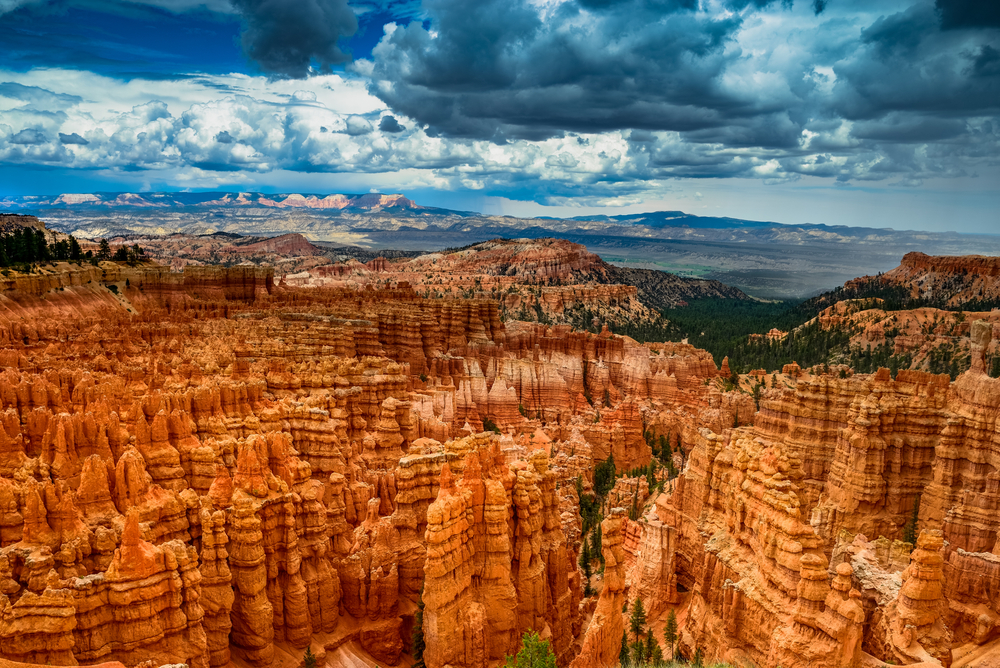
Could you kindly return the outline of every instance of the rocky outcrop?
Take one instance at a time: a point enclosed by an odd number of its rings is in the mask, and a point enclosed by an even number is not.
[[[266,592],[267,580],[261,523],[255,512],[251,498],[241,490],[235,496],[231,519],[229,558],[234,596],[232,607],[230,641],[245,661],[254,666],[270,666],[274,652],[273,640],[274,636],[273,609]]]
[[[203,625],[206,637],[207,664],[212,668],[229,666],[231,657],[229,636],[232,626],[231,615],[235,598],[232,583],[232,572],[229,565],[228,538],[226,534],[226,516],[224,511],[212,511],[206,508],[201,511],[201,550],[199,555],[202,591],[200,602],[204,612]]]
[[[944,542],[939,530],[921,532],[916,548],[911,555],[911,563],[902,574],[902,584],[897,597],[887,608],[881,619],[881,628],[884,645],[883,651],[895,661],[903,663],[936,663],[948,667],[952,662],[952,634],[946,623],[945,613],[948,606],[944,596],[943,559],[941,552]]]
[[[472,453],[465,462],[465,476],[456,483],[449,464],[443,464],[437,499],[427,509],[427,558],[425,564],[424,604],[424,630],[427,649],[424,657],[427,665],[437,668],[447,665],[482,667],[512,651],[516,647],[518,622],[518,599],[511,572],[511,541],[508,524],[510,501],[507,488],[510,484],[509,473],[491,465],[484,473],[478,454]]]
[[[974,370],[950,384],[947,377],[902,370],[893,380],[885,369],[876,374],[838,379],[801,372],[790,388],[767,391],[752,427],[684,434],[691,447],[686,468],[673,489],[655,500],[656,517],[643,518],[630,577],[632,599],[640,597],[657,612],[678,605],[684,610],[681,649],[690,656],[697,648],[725,660],[748,658],[763,666],[862,666],[873,657],[883,661],[948,665],[957,641],[984,643],[996,627],[996,613],[981,595],[993,583],[996,519],[987,517],[986,508],[995,508],[993,466],[977,467],[973,461],[990,461],[997,446],[987,425],[1000,408],[993,380]],[[916,528],[923,530],[906,567],[909,546],[898,539]],[[978,345],[983,349],[989,340],[980,335]],[[884,537],[869,543],[863,536]]]
[[[623,607],[626,602],[625,585],[624,553],[622,549],[624,510],[616,507],[602,523],[602,553],[605,565],[604,584],[592,618],[584,636],[580,653],[571,664],[571,668],[598,668],[617,664],[625,625]]]
[[[624,337],[499,319],[498,305],[484,298],[427,299],[408,285],[363,289],[274,286],[253,272],[168,274],[154,267],[111,265],[106,276],[46,278],[21,296],[6,293],[8,339],[0,381],[0,653],[5,660],[62,665],[118,660],[129,666],[183,661],[196,668],[273,664],[315,645],[342,641],[381,666],[404,661],[421,591],[428,667],[485,668],[516,651],[523,631],[535,630],[549,641],[561,665],[597,668],[617,662],[624,622],[621,608],[641,598],[658,633],[669,610],[679,613],[682,653],[767,666],[860,666],[878,661],[958,663],[961,645],[984,648],[1000,633],[997,456],[998,380],[986,376],[992,326],[976,322],[969,330],[976,361],[956,380],[915,371],[819,375],[794,366],[756,402],[739,388],[727,392],[712,356],[685,344],[639,344]],[[613,455],[618,475],[603,506],[603,575],[592,578],[598,597],[582,599],[580,496],[594,491],[594,466]],[[619,475],[655,457],[682,470],[674,480],[662,466],[653,478]],[[45,303],[69,291],[81,302],[66,311]],[[392,273],[381,261],[364,270]]]

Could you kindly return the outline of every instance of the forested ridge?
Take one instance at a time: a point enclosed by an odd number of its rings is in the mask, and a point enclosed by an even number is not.
[[[764,302],[718,298],[691,299],[686,306],[662,309],[663,321],[640,323],[615,323],[610,325],[615,333],[630,336],[641,342],[688,340],[691,344],[710,352],[718,363],[728,356],[731,369],[738,374],[761,368],[771,373],[794,361],[806,368],[819,364],[846,364],[859,373],[871,373],[882,367],[889,368],[894,377],[899,369],[910,368],[913,362],[911,353],[894,353],[897,329],[887,330],[885,341],[877,346],[851,345],[851,337],[856,331],[849,325],[824,330],[815,319],[826,308],[844,300],[870,300],[869,307],[891,312],[928,307],[955,312],[970,311],[987,311],[1000,306],[1000,300],[978,298],[948,303],[957,293],[962,283],[960,276],[952,287],[929,296],[914,297],[907,286],[887,283],[878,276],[857,281],[805,301]],[[970,360],[967,352],[954,342],[935,346],[926,359],[925,368],[932,373],[947,373],[953,378],[968,369]],[[773,328],[789,333],[783,339],[771,340],[764,336]],[[990,361],[990,375],[1000,376],[1000,358]]]
[[[29,227],[22,227],[0,235],[0,267],[30,272],[33,264],[56,261],[90,261],[111,260],[133,264],[146,260],[145,251],[138,245],[117,247],[113,253],[107,240],[101,238],[96,254],[93,250],[83,251],[78,241],[72,236],[62,240],[47,242],[45,233],[41,230]]]

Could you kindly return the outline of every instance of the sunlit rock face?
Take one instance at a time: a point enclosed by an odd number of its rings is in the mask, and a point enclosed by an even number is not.
[[[1000,450],[995,427],[1000,411],[1000,381],[986,376],[981,356],[958,380],[912,371],[837,378],[798,373],[777,389],[766,392],[752,426],[718,432],[705,428],[693,435],[688,464],[673,489],[655,499],[655,514],[642,518],[629,580],[631,598],[642,597],[654,611],[676,608],[680,614],[682,651],[772,666],[861,666],[876,660],[899,665],[973,665],[998,651],[993,645],[1000,634],[997,575],[1000,487],[995,461]],[[972,324],[980,357],[990,344],[988,325]],[[909,535],[916,544],[900,542]]]
[[[740,389],[727,391],[712,356],[683,343],[639,344],[625,337],[502,319],[495,300],[427,298],[406,283],[318,288],[281,285],[267,269],[210,267],[179,273],[107,263],[10,280],[0,306],[0,475],[0,660],[36,664],[188,665],[203,668],[299,662],[307,645],[329,662],[338,651],[384,666],[406,663],[420,601],[426,664],[432,668],[496,666],[531,629],[549,641],[560,665],[594,668],[617,664],[626,620],[622,609],[642,599],[659,640],[668,613],[677,613],[681,653],[768,666],[865,666],[876,660],[899,664],[968,665],[995,650],[1000,634],[1000,485],[997,473],[1000,382],[984,374],[992,327],[971,322],[972,365],[957,381],[915,371],[834,377],[790,366],[755,400]],[[601,518],[603,568],[586,599],[579,562],[583,526],[576,489],[593,490],[595,465],[613,457],[619,475],[608,491]],[[675,480],[645,472],[661,436],[671,450],[654,455],[682,470]]]
[[[643,346],[625,338],[500,319],[496,301],[426,299],[404,283],[371,289],[276,286],[270,270],[251,267],[190,267],[177,274],[156,265],[129,267],[105,262],[9,280],[0,307],[0,335],[6,343],[0,383],[0,659],[52,666],[120,662],[128,666],[185,663],[193,667],[268,666],[311,645],[320,653],[344,643],[382,664],[405,662],[420,596],[428,666],[488,666],[517,651],[522,633],[537,629],[567,666],[596,641],[588,640],[578,564],[580,523],[573,480],[579,476],[590,488],[594,463],[613,454],[621,468],[645,465],[652,455],[642,432],[668,403],[687,415],[702,409],[710,422],[724,419],[704,382],[718,373],[709,356],[686,345]],[[605,548],[612,562],[605,595],[624,602],[624,560],[615,544],[619,515],[609,515]]]

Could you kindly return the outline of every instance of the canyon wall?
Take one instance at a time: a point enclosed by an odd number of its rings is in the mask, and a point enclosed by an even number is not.
[[[491,666],[517,651],[522,634],[530,628],[549,640],[562,666],[574,661],[587,643],[579,554],[579,514],[573,479],[591,477],[595,463],[613,454],[620,467],[645,465],[652,457],[643,432],[665,402],[704,410],[710,423],[730,419],[704,383],[718,374],[711,357],[686,345],[642,346],[626,338],[500,320],[495,301],[424,299],[410,287],[297,289],[274,284],[272,272],[252,267],[188,267],[180,274],[159,266],[103,263],[96,267],[67,265],[36,275],[10,277],[1,298],[0,329],[7,347],[0,356],[0,652],[4,661],[63,666],[118,661],[128,666],[185,663],[194,668],[276,665],[310,646],[350,647],[387,666],[406,663],[418,602],[422,601],[427,666]],[[624,572],[606,592],[624,601]]]
[[[681,648],[690,657],[699,647],[710,656],[771,666],[860,666],[874,660],[903,665],[972,665],[983,656],[1000,654],[1000,610],[997,606],[1000,520],[1000,446],[995,425],[1000,414],[1000,381],[984,375],[981,363],[952,384],[947,377],[909,371],[843,378],[803,375],[765,393],[753,425],[719,432],[703,427],[694,435],[687,465],[674,488],[655,499],[655,517],[642,518],[636,561],[630,573],[631,596],[643,598],[654,612],[676,607],[682,620]],[[979,356],[988,344],[988,326],[978,326]],[[908,531],[918,540],[904,544]]]
[[[297,288],[275,282],[265,269],[208,267],[178,272],[105,263],[13,278],[0,299],[0,655],[3,661],[58,665],[118,663],[128,666],[185,663],[194,668],[298,664],[307,646],[333,664],[346,654],[380,665],[407,665],[419,610],[428,668],[485,668],[516,652],[523,632],[533,630],[549,641],[561,667],[598,668],[617,664],[628,606],[641,599],[658,634],[669,611],[678,613],[681,653],[765,666],[973,665],[1000,646],[1000,441],[1000,381],[984,374],[992,327],[970,322],[973,368],[956,380],[914,371],[812,375],[790,364],[759,397],[726,386],[712,356],[683,343],[639,344],[626,337],[502,319],[495,300],[427,298],[405,282],[366,287]],[[585,535],[578,494],[593,491],[595,466],[613,457],[616,474],[597,525]],[[604,568],[587,598],[578,556],[599,525]],[[678,478],[646,468],[654,457],[681,470]]]

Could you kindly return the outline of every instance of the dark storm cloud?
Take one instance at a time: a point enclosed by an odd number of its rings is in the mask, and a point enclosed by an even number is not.
[[[380,131],[390,133],[398,133],[404,131],[405,127],[399,124],[396,118],[390,115],[387,115],[382,117],[378,126]]]
[[[432,20],[391,30],[373,52],[370,90],[393,109],[423,125],[430,136],[489,140],[501,146],[516,140],[543,140],[571,133],[629,132],[630,174],[637,179],[683,176],[711,177],[782,174],[786,177],[805,174],[867,179],[919,173],[963,173],[958,164],[984,150],[971,137],[981,118],[1000,114],[1000,31],[991,28],[993,12],[964,2],[917,0],[902,11],[879,13],[875,5],[866,20],[845,3],[813,0],[797,8],[779,0],[729,0],[730,15],[709,15],[705,4],[683,0],[574,0],[541,9],[529,0],[484,0],[473,9],[458,0],[438,0],[425,5]],[[772,26],[792,25],[771,44],[745,37],[760,29],[763,12]],[[983,139],[996,147],[993,134]]]
[[[994,0],[936,0],[936,7],[940,15],[941,27],[946,30],[961,28],[973,28],[1000,27],[1000,4]]]
[[[779,0],[729,0],[726,4],[731,10],[740,11],[748,8],[763,9],[775,4]],[[792,4],[792,0],[781,0],[781,5],[789,8]]]
[[[854,124],[852,134],[855,138],[907,143],[940,141],[957,137],[966,131],[966,123],[960,120],[922,117],[912,114],[894,113],[878,121],[862,121]]]
[[[89,88],[72,88],[87,100],[25,85],[0,83],[0,159],[19,164],[70,164],[82,168],[150,169],[195,167],[214,171],[397,172],[428,170],[455,188],[476,187],[484,192],[529,194],[537,200],[571,196],[616,198],[657,188],[668,178],[754,178],[770,183],[813,177],[913,185],[928,177],[981,175],[1000,156],[1000,29],[985,4],[926,0],[648,0],[476,0],[404,0],[405,16],[385,12],[401,0],[352,0],[353,13],[345,0],[233,0],[242,18],[244,50],[271,78],[267,99],[256,99],[260,80],[178,72],[164,65],[163,86],[165,100],[196,85],[225,96],[174,111],[158,100],[96,118]],[[343,38],[355,30],[357,12],[362,26],[349,46],[359,60],[350,71],[369,80],[369,90],[391,108],[365,104],[361,115],[335,110],[325,96],[274,81],[284,77],[305,77],[348,60]],[[241,22],[231,14],[229,43],[233,51]],[[41,74],[17,79],[25,83],[52,80]],[[138,37],[128,49],[154,47]]]
[[[918,4],[905,11],[882,17],[861,33],[861,48],[833,66],[838,78],[834,93],[834,110],[842,117],[853,120],[876,120],[895,113],[912,113],[947,117],[1000,113],[1000,69],[994,63],[996,47],[1000,45],[1000,32],[992,30],[980,35],[978,31],[940,31],[933,8],[928,4]]]
[[[467,2],[444,0],[430,6],[435,22],[431,29],[416,23],[395,30],[375,48],[372,91],[398,112],[427,125],[432,133],[445,136],[490,139],[499,143],[515,139],[537,140],[571,131],[592,132],[623,128],[691,130],[721,125],[726,115],[753,115],[757,100],[737,98],[719,89],[718,80],[728,62],[724,50],[742,21],[737,15],[716,18],[692,11],[695,3],[627,0],[561,4],[544,21],[536,7],[524,0],[483,0],[470,12]],[[592,12],[583,12],[584,5],[595,7]]]
[[[972,55],[971,59],[972,63],[972,72],[975,77],[997,77],[1000,73],[1000,51],[987,44],[983,44],[980,48],[979,52]]]
[[[60,143],[67,145],[79,145],[84,146],[89,144],[90,142],[75,132],[70,134],[58,133]]]
[[[10,143],[21,145],[35,145],[44,144],[47,140],[46,136],[41,130],[34,128],[27,128],[13,135],[10,139]]]
[[[698,7],[698,0],[646,0],[643,5],[659,11],[668,12],[683,10],[696,10]],[[614,8],[624,4],[628,4],[631,0],[577,0],[579,5],[587,9],[603,9]]]
[[[350,60],[350,56],[342,50],[338,43],[341,38],[353,35],[358,27],[357,19],[346,0],[232,0],[232,4],[243,16],[245,27],[241,40],[246,55],[266,73],[281,77],[302,78],[309,74],[313,65],[324,71]]]

